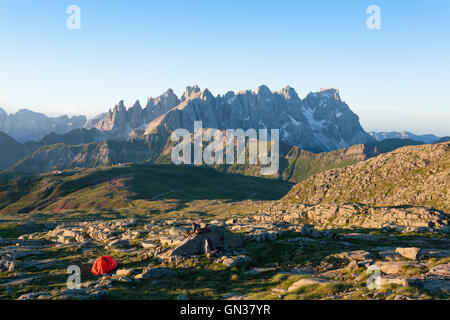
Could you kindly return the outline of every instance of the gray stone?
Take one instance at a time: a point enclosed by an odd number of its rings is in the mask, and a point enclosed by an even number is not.
[[[168,277],[168,278],[177,276],[178,273],[174,270],[169,269],[165,268],[147,268],[149,269],[145,269],[142,273],[135,276],[135,279],[139,279],[156,278]]]
[[[406,258],[412,260],[419,260],[424,257],[424,252],[422,249],[414,247],[410,247],[408,248],[396,248],[396,253],[397,253]]]
[[[241,255],[237,256],[225,256],[221,257],[218,261],[222,263],[224,265],[230,268],[236,267],[242,264],[247,263],[252,261],[253,260],[249,257],[244,255]]]
[[[205,240],[208,240],[210,248],[213,250],[224,250],[239,247],[242,245],[242,240],[239,235],[233,233],[222,227],[211,225],[203,229],[200,229],[197,233],[190,236],[178,246],[168,254],[172,255],[189,256],[203,253]]]
[[[112,248],[122,248],[129,247],[129,241],[127,240],[116,239],[108,243],[108,246]]]

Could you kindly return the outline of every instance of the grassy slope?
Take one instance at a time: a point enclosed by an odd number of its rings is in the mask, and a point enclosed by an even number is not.
[[[145,206],[146,202],[164,199],[174,199],[182,201],[189,201],[205,199],[218,199],[238,201],[250,198],[257,200],[266,200],[279,199],[290,190],[292,184],[282,181],[223,173],[211,168],[203,167],[165,165],[161,164],[145,164],[138,164],[82,170],[73,170],[58,174],[49,173],[38,175],[20,176],[2,175],[0,181],[0,210],[7,212],[21,212],[78,209],[82,208],[97,209]]]

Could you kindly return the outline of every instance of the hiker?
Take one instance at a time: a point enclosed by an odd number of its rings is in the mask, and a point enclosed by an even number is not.
[[[186,231],[186,236],[189,236],[196,233],[200,230],[200,225],[196,223],[192,223],[192,227],[191,228],[187,228]]]

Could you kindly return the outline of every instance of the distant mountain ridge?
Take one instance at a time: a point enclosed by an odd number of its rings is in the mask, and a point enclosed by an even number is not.
[[[30,142],[22,145],[6,135],[5,142],[3,148],[11,150],[22,150],[15,156],[13,152],[7,165],[0,163],[0,171],[7,168],[9,172],[36,173],[54,170],[63,170],[75,168],[92,168],[102,166],[110,166],[127,163],[145,162],[166,164],[171,163],[170,155],[173,145],[167,132],[163,128],[158,128],[158,132],[125,140],[115,140],[97,141],[102,132],[96,129],[83,129],[75,130],[63,135],[49,134],[40,143]],[[390,139],[379,142],[375,141],[370,143],[357,145],[329,152],[315,153],[282,143],[280,145],[279,171],[271,177],[294,182],[298,182],[311,175],[328,169],[344,167],[406,145],[416,145],[422,143],[406,139]],[[215,165],[214,167],[220,171],[245,175],[260,176],[261,165],[239,164],[232,165]]]
[[[75,116],[69,117],[65,115],[58,117],[48,117],[44,114],[31,111],[26,109],[22,109],[17,112],[12,114],[8,114],[0,107],[0,131],[5,133],[12,137],[19,142],[35,141],[39,141],[46,135],[52,132],[60,134],[66,133],[72,130],[77,129],[82,127],[86,121],[86,116]]]
[[[403,139],[409,139],[422,142],[427,143],[427,144],[437,142],[440,138],[432,134],[418,135],[412,133],[407,131],[395,132],[378,132],[372,131],[368,133],[378,141],[381,141],[387,139],[392,139],[396,138]]]

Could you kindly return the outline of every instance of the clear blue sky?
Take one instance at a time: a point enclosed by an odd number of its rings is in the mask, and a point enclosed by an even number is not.
[[[359,116],[365,130],[408,130],[418,133],[434,133],[440,135],[450,135],[450,0],[399,1],[385,0],[324,1],[276,0],[189,0],[130,1],[82,0],[0,0],[0,106],[11,112],[23,107],[50,114],[86,114],[90,116],[104,112],[122,98],[128,106],[137,99],[145,103],[147,96],[157,96],[170,87],[179,95],[185,86],[194,84],[209,88],[215,95],[230,90],[253,89],[263,83],[275,91],[289,84],[303,97],[309,92],[328,86],[339,88],[342,97]],[[382,30],[366,29],[366,7],[375,3],[381,8]],[[81,30],[68,30],[66,9],[71,3],[81,7]]]

